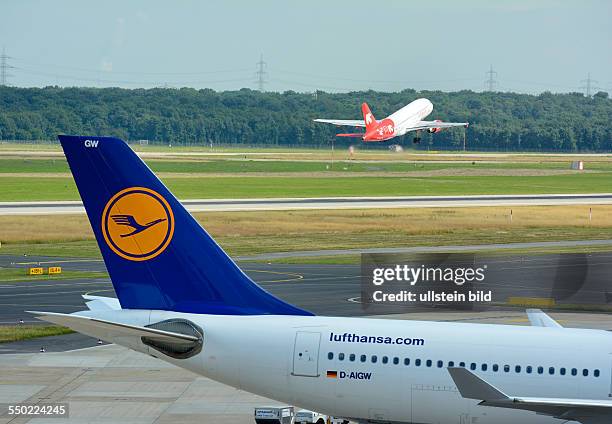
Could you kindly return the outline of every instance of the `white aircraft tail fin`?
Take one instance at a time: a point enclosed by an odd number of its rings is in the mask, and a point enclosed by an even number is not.
[[[118,299],[98,296],[88,295],[81,295],[86,300],[87,300],[86,304],[89,310],[94,311],[101,311],[120,310],[121,306]]]

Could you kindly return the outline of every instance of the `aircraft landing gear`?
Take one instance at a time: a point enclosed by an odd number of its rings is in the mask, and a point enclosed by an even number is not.
[[[413,139],[413,143],[415,144],[419,144],[421,140],[421,138],[419,137],[414,137]]]

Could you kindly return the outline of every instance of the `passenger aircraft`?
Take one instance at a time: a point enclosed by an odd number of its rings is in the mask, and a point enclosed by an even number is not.
[[[295,406],[364,423],[507,424],[537,424],[577,422],[585,424],[612,423],[612,334],[608,331],[563,328],[542,312],[530,312],[533,327],[317,316],[274,297],[250,280],[123,140],[107,137],[59,136],[62,145],[112,281],[118,299],[86,295],[88,310],[69,314],[32,311],[42,319],[150,355],[231,386]]]
[[[467,128],[469,123],[458,123],[444,122],[440,120],[428,121],[422,120],[433,112],[433,104],[427,99],[421,98],[414,101],[400,109],[381,121],[377,121],[371,111],[367,103],[362,104],[362,112],[364,119],[360,120],[318,119],[313,120],[316,122],[329,123],[340,126],[344,126],[365,127],[365,133],[341,133],[336,135],[343,137],[356,137],[361,138],[365,142],[379,142],[386,141],[395,137],[401,136],[411,131],[415,131],[416,135],[413,140],[414,143],[419,143],[421,139],[419,135],[421,130],[425,130],[430,133],[437,133],[446,128],[461,126]]]

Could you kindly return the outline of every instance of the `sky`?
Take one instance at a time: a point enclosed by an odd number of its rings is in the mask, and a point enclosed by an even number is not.
[[[318,90],[335,92],[362,90],[398,91],[405,89],[455,91],[465,89],[480,91],[486,89],[487,71],[493,66],[494,90],[532,93],[582,91],[589,72],[594,90],[612,91],[612,0],[376,0],[241,1],[151,0],[0,0],[0,45],[5,47],[9,69],[8,84],[23,87],[52,85],[110,87],[188,87],[233,90],[245,87],[257,89],[257,62],[264,56],[264,90],[311,92]]]

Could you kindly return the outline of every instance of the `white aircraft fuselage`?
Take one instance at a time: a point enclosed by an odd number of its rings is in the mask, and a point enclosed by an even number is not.
[[[395,112],[388,117],[394,124],[395,129],[394,136],[400,136],[406,134],[411,128],[416,126],[422,120],[432,113],[433,109],[433,104],[428,99],[422,98],[414,101]]]
[[[495,424],[527,424],[562,423],[560,420],[528,411],[479,406],[478,401],[462,398],[447,370],[448,366],[463,366],[508,393],[519,393],[523,396],[607,400],[611,392],[612,335],[607,331],[593,330],[431,322],[359,318],[266,316],[210,316],[159,311],[121,311],[110,312],[106,318],[141,326],[173,318],[182,318],[193,322],[205,329],[202,352],[189,359],[168,358],[142,343],[138,337],[113,341],[162,359],[228,385],[289,404],[331,415],[366,421],[451,424],[464,423]],[[369,338],[370,342],[355,341],[355,336]],[[91,315],[104,319],[99,312]]]

